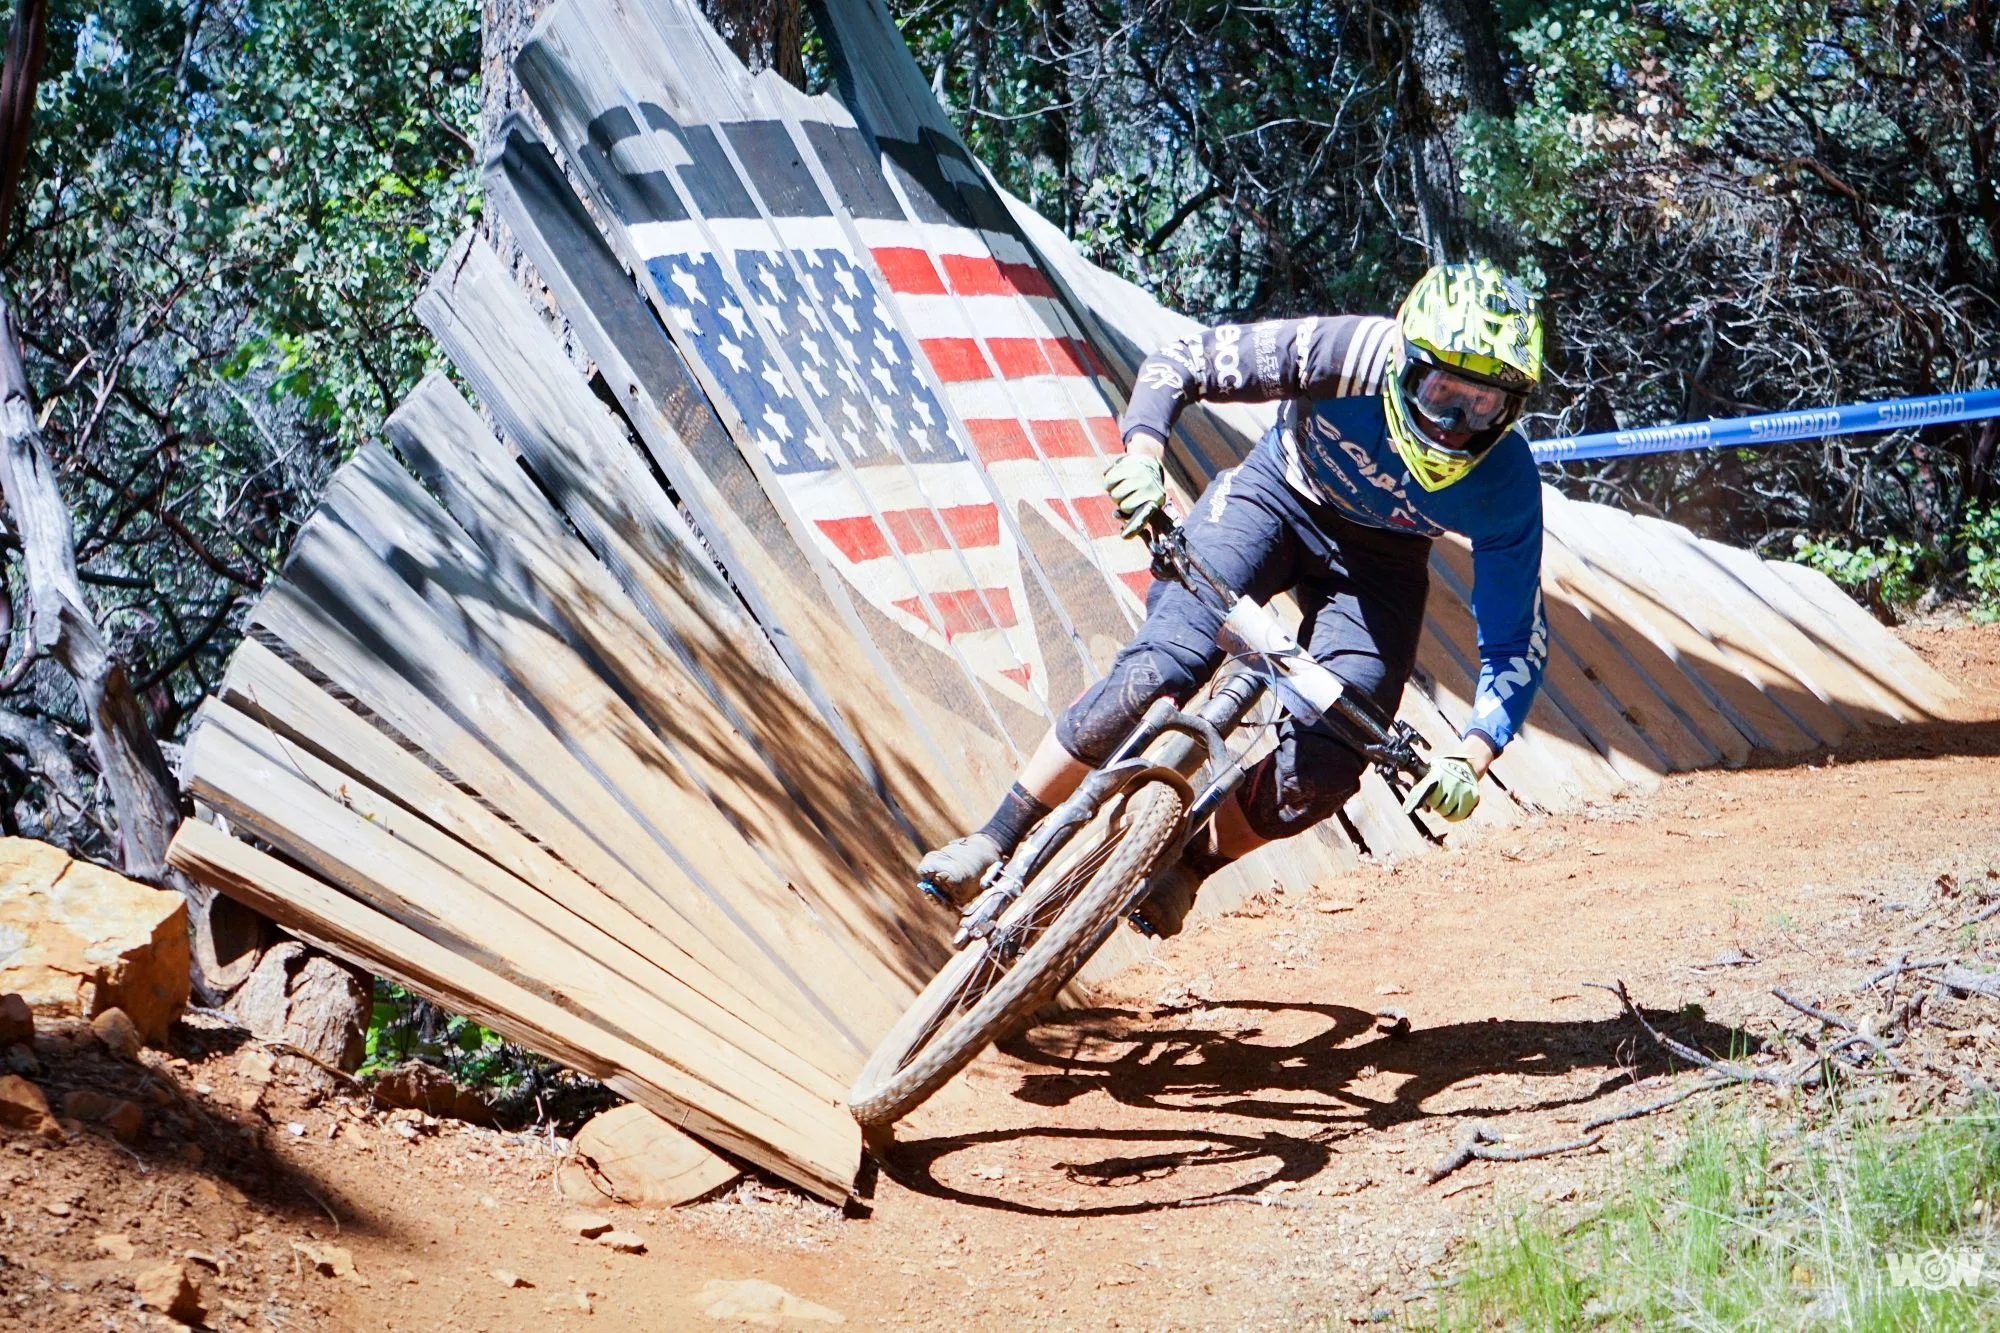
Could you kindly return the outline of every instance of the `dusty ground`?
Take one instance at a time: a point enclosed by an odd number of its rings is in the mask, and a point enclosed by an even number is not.
[[[2000,838],[1990,794],[2000,787],[2000,722],[1970,722],[1857,739],[1836,754],[1670,779],[1654,795],[1491,835],[1479,848],[1372,868],[1197,928],[1117,983],[1103,1009],[1072,1017],[990,1057],[904,1127],[863,1219],[755,1182],[675,1214],[626,1214],[648,1252],[622,1255],[564,1233],[552,1175],[557,1142],[372,1111],[356,1099],[246,1078],[224,1033],[133,1067],[61,1038],[43,1041],[44,1078],[148,1099],[148,1127],[128,1150],[90,1129],[55,1147],[14,1136],[0,1151],[0,1328],[149,1327],[131,1292],[134,1269],[191,1251],[214,1328],[492,1329],[709,1326],[699,1293],[710,1279],[766,1278],[862,1327],[1259,1328],[1368,1321],[1420,1294],[1467,1231],[1528,1201],[1584,1194],[1679,1112],[1612,1126],[1594,1150],[1529,1163],[1473,1163],[1432,1186],[1427,1171],[1478,1120],[1525,1147],[1577,1139],[1583,1120],[1683,1087],[1597,982],[1621,977],[1656,1021],[1716,1051],[1747,1045],[1765,1069],[1795,1061],[1818,1030],[1769,996],[1773,985],[1855,1015],[1882,1005],[1850,988],[1904,951],[2000,962],[2000,919],[1962,926],[2000,886]],[[2000,1083],[2000,1000],[1938,999],[1926,1037],[1899,1052],[1913,1078],[1873,1081],[1910,1105],[1961,1098],[1969,1078]],[[2000,628],[1931,628],[1908,636],[1941,669],[1974,689],[1978,716],[2000,718]],[[132,1260],[107,1255],[97,1236],[129,1239]],[[332,1273],[326,1244],[351,1254],[352,1275]],[[1407,1035],[1376,1016],[1388,1008],[1408,1015]]]

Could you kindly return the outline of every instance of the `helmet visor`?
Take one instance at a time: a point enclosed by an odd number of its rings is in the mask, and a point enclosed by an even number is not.
[[[1402,394],[1422,432],[1439,446],[1477,454],[1497,440],[1502,432],[1517,419],[1525,403],[1525,394],[1483,379],[1474,379],[1440,363],[1412,360],[1405,366],[1401,381]]]

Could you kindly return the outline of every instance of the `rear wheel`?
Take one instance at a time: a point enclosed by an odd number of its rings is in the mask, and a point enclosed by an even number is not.
[[[850,1092],[848,1105],[855,1118],[867,1128],[891,1124],[916,1108],[993,1041],[1027,1020],[1076,974],[1116,925],[1117,917],[1174,836],[1186,806],[1182,792],[1166,782],[1142,782],[1127,796],[1122,814],[1095,845],[1038,876],[1002,918],[996,937],[1011,936],[1017,946],[1011,959],[1002,956],[992,940],[973,940],[954,955],[877,1047]]]

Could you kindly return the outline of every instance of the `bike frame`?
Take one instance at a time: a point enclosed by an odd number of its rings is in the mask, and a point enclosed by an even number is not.
[[[1189,546],[1184,533],[1156,510],[1144,526],[1156,578],[1178,582],[1211,606],[1226,610],[1219,640],[1239,666],[1224,669],[1199,707],[1187,712],[1168,698],[1157,699],[1106,762],[1089,773],[1075,792],[1048,815],[1014,852],[988,872],[985,891],[965,909],[954,948],[984,937],[996,953],[1011,954],[1019,941],[1001,920],[1028,885],[1112,799],[1143,781],[1162,781],[1180,790],[1186,804],[1181,824],[1163,856],[1170,861],[1202,829],[1245,777],[1248,746],[1232,753],[1227,741],[1268,689],[1303,726],[1323,726],[1373,764],[1398,795],[1427,772],[1422,737],[1404,722],[1383,718],[1369,700],[1349,690],[1337,675],[1313,659],[1267,608],[1234,591],[1210,571]],[[1145,892],[1144,881],[1112,920],[1122,918]],[[1165,736],[1157,754],[1147,753]]]

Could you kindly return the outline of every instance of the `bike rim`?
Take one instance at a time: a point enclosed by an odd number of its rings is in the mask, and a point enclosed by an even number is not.
[[[1118,845],[1116,837],[1107,836],[1069,866],[1046,893],[1025,895],[1000,921],[1015,947],[1004,961],[996,955],[989,940],[977,943],[977,958],[947,1004],[940,1004],[931,1020],[917,1032],[896,1066],[900,1071],[944,1031],[981,1001],[1009,973],[1013,960],[1026,953],[1105,864]]]

